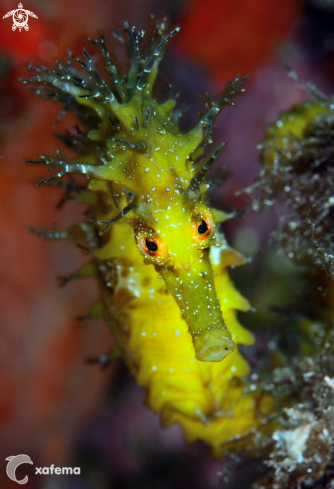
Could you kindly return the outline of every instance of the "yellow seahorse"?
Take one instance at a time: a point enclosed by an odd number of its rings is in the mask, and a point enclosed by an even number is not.
[[[44,164],[59,172],[37,184],[49,182],[70,172],[87,176],[87,185],[78,193],[77,200],[91,204],[92,214],[87,221],[61,233],[51,233],[48,237],[84,238],[90,247],[93,260],[78,271],[77,276],[96,275],[101,291],[101,303],[92,309],[91,316],[97,315],[99,308],[108,322],[116,340],[109,357],[123,356],[138,383],[147,391],[147,403],[154,412],[161,412],[163,425],[178,423],[184,428],[186,441],[203,440],[211,445],[216,455],[221,455],[227,442],[239,440],[253,433],[273,406],[270,397],[248,389],[242,379],[249,373],[249,366],[238,350],[238,344],[252,345],[254,336],[239,324],[236,311],[247,311],[250,305],[237,291],[229,278],[228,267],[244,264],[244,258],[228,246],[217,225],[228,217],[224,212],[211,209],[207,199],[209,184],[204,181],[224,144],[203,159],[206,142],[211,143],[211,129],[213,120],[225,104],[233,104],[232,98],[242,92],[243,79],[236,78],[216,102],[209,97],[205,104],[206,111],[194,129],[184,135],[177,124],[179,114],[172,97],[160,106],[152,96],[152,89],[165,45],[179,31],[176,27],[167,37],[165,21],[156,23],[156,43],[147,58],[141,54],[143,32],[137,32],[125,23],[126,42],[117,35],[130,54],[130,67],[126,76],[122,76],[102,37],[92,43],[100,47],[109,81],[97,69],[90,55],[84,50],[85,61],[77,60],[82,69],[73,67],[71,52],[67,63],[60,61],[58,71],[29,66],[39,74],[22,82],[40,84],[35,91],[45,97],[63,101],[78,114],[87,129],[86,134],[79,128],[65,141],[80,153],[74,162],[65,162],[58,151],[56,158],[41,157],[27,163]]]

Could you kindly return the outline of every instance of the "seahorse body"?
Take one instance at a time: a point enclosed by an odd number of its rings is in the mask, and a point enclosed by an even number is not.
[[[70,143],[84,154],[69,164],[59,158],[41,157],[37,162],[61,170],[42,184],[71,172],[85,174],[88,179],[86,189],[78,195],[78,200],[91,204],[95,223],[88,222],[69,231],[69,237],[83,233],[92,250],[94,258],[92,269],[98,278],[102,295],[103,313],[115,335],[116,345],[112,354],[121,353],[140,385],[147,390],[147,404],[156,412],[160,411],[165,426],[177,422],[184,427],[186,441],[201,439],[211,444],[217,456],[222,453],[224,443],[251,434],[263,421],[263,416],[273,408],[271,398],[247,390],[241,378],[248,374],[250,368],[238,351],[237,344],[252,345],[254,337],[238,323],[236,310],[247,311],[249,304],[236,290],[230,280],[227,268],[244,263],[242,256],[228,247],[216,224],[227,218],[224,213],[210,208],[206,198],[208,187],[205,178],[223,144],[206,159],[201,159],[206,139],[211,142],[210,132],[213,119],[223,106],[241,91],[242,80],[237,78],[217,102],[205,101],[206,111],[195,128],[184,135],[178,127],[174,100],[170,99],[160,106],[152,97],[152,90],[163,48],[178,29],[164,37],[165,23],[156,24],[158,43],[148,58],[141,58],[140,51],[142,34],[125,27],[129,40],[128,47],[131,63],[127,77],[122,77],[105,46],[103,38],[93,43],[100,46],[112,83],[107,84],[84,49],[85,62],[78,60],[86,73],[76,70],[70,61],[59,64],[60,73],[50,72],[43,68],[34,68],[40,75],[23,82],[39,82],[42,86],[41,94],[50,98],[50,87],[58,89],[58,98],[67,102],[85,121],[90,130],[87,135],[77,131]]]

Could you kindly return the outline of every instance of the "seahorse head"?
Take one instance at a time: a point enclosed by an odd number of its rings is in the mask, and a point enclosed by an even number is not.
[[[192,337],[196,356],[201,361],[220,361],[234,350],[234,343],[225,324],[215,288],[213,271],[210,259],[210,249],[215,239],[215,223],[209,207],[205,202],[204,195],[208,188],[205,179],[223,144],[203,159],[207,141],[211,143],[211,128],[213,119],[224,105],[233,104],[232,97],[243,91],[240,87],[244,80],[237,77],[215,103],[210,97],[204,101],[205,111],[195,128],[186,133],[182,132],[177,124],[178,114],[173,97],[159,105],[151,95],[163,49],[169,39],[179,31],[178,27],[165,37],[165,22],[157,24],[157,43],[146,58],[140,55],[142,32],[138,33],[126,25],[125,30],[128,37],[127,49],[130,54],[130,68],[126,77],[121,75],[106,48],[103,37],[93,43],[101,48],[105,63],[105,67],[111,79],[109,84],[96,68],[89,54],[84,50],[85,61],[78,60],[84,72],[73,68],[71,56],[67,63],[60,62],[58,71],[50,72],[43,68],[33,68],[39,73],[38,77],[23,81],[42,83],[44,90],[37,91],[50,98],[50,88],[57,88],[60,100],[66,93],[68,106],[72,104],[78,113],[86,113],[90,131],[84,136],[77,136],[77,141],[85,143],[85,154],[71,163],[63,162],[59,155],[56,159],[42,157],[38,162],[60,169],[58,173],[44,182],[60,177],[69,172],[81,173],[92,178],[89,189],[94,190],[94,181],[105,181],[109,202],[104,213],[102,233],[117,221],[124,220],[131,226],[138,249],[146,263],[154,266],[158,275],[163,278],[169,291],[175,299]]]
[[[208,207],[199,202],[195,203],[186,198],[185,193],[180,200],[171,198],[164,209],[158,208],[151,210],[151,219],[139,219],[135,229],[135,235],[138,247],[143,256],[146,263],[153,263],[158,274],[164,279],[169,291],[174,297],[188,326],[188,330],[192,337],[196,355],[199,360],[206,361],[220,361],[235,349],[229,332],[225,326],[215,288],[214,279],[210,258],[210,245],[214,239],[215,227],[212,215]]]
[[[127,216],[128,223],[133,226],[135,238],[139,251],[143,255],[145,263],[154,265],[156,271],[164,280],[170,293],[174,296],[192,337],[197,359],[204,361],[219,361],[234,350],[234,344],[224,323],[214,284],[214,278],[210,258],[210,248],[215,236],[215,226],[213,217],[208,206],[201,202],[201,187],[195,179],[193,170],[194,164],[191,159],[191,153],[187,154],[187,141],[182,134],[165,139],[155,133],[148,150],[137,159],[130,159],[125,163],[128,173],[135,181],[132,209]],[[207,189],[204,183],[202,190]]]

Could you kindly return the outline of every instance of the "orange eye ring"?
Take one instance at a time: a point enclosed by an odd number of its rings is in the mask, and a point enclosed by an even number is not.
[[[148,263],[150,262],[156,265],[161,265],[168,260],[169,254],[165,242],[151,229],[149,227],[142,224],[139,224],[136,229],[135,233],[137,245],[139,249],[144,256]]]
[[[212,226],[210,220],[206,216],[202,219],[197,221],[196,224],[197,231],[199,239],[204,240],[206,239],[211,235],[212,231]]]
[[[158,240],[150,237],[145,237],[147,238],[141,238],[140,243],[141,250],[146,254],[150,256],[155,257],[159,255],[160,253]]]
[[[199,205],[194,209],[192,228],[192,237],[195,247],[199,249],[204,249],[210,246],[212,238],[214,234],[215,228],[214,222],[210,212],[205,206]]]

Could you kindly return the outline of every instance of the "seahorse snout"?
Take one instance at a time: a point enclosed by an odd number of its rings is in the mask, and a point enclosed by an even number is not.
[[[225,328],[209,329],[200,334],[195,335],[193,338],[194,347],[196,352],[196,358],[201,361],[210,362],[219,362],[235,350],[235,344],[225,325]]]
[[[169,291],[174,297],[180,309],[183,318],[187,324],[189,333],[192,337],[196,358],[201,361],[208,362],[219,362],[234,351],[235,345],[230,332],[228,330],[223,318],[215,288],[213,272],[208,254],[202,253],[199,259],[190,261],[190,267],[171,269],[167,267],[160,267],[159,272],[165,281]],[[197,249],[196,254],[200,253]]]

